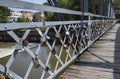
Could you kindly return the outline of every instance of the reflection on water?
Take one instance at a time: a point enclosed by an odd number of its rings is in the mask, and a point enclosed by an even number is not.
[[[32,61],[32,58],[29,54],[24,51],[25,52],[22,52],[18,53],[15,60],[10,68],[11,70],[15,72],[15,73],[21,75],[19,76],[24,77],[27,70],[31,61]],[[44,46],[40,49],[39,58],[45,65],[47,60],[47,59],[50,52],[49,48],[46,46]],[[40,66],[38,69],[34,68],[32,68],[32,71],[30,73],[29,79],[40,79],[41,75],[43,71],[43,68]],[[56,57],[53,55],[52,55],[49,61],[49,64],[46,66],[50,67],[51,70],[54,71],[57,61]],[[8,60],[10,56],[6,57],[0,59],[0,64],[5,65]],[[65,59],[67,54],[66,53],[62,53],[60,58],[62,58],[62,61],[65,62]],[[61,47],[59,46],[58,46],[55,48],[58,55],[59,55],[59,52],[57,51],[60,51]],[[30,49],[34,52],[32,53],[35,53],[37,48]],[[49,76],[48,72],[46,75],[45,73],[45,77]],[[58,63],[59,66],[62,66],[60,65],[62,64]],[[65,52],[65,50],[61,51],[64,52]],[[72,49],[71,52],[73,52]]]
[[[11,67],[11,71],[12,70],[17,74],[21,74],[19,75],[23,77],[24,75],[25,77],[25,74],[29,66],[30,62],[32,62],[32,57],[25,52],[20,52],[22,53],[18,53],[15,60],[12,65]],[[40,68],[36,69],[37,68],[33,68],[30,74],[33,74],[29,76],[31,77],[28,79],[35,79],[33,78],[38,79],[40,78],[40,74],[41,74],[43,69],[42,68],[41,66]],[[41,61],[45,63],[48,55],[47,52],[48,52],[48,48],[44,47],[42,47],[40,51],[39,57]],[[36,49],[37,48],[35,48],[31,50],[33,51],[34,53]]]
[[[22,52],[18,53],[10,69],[17,74],[20,74],[21,77],[24,77],[27,70],[31,61],[32,61],[32,57],[24,51],[25,52]],[[39,79],[40,78],[40,74],[42,74],[42,69],[43,71],[42,67],[41,67],[37,69],[33,68],[30,74],[33,74],[29,76],[29,79]],[[48,48],[44,46],[44,47],[41,48],[39,56],[40,60],[44,63],[45,63],[48,55],[49,49]],[[0,64],[5,65],[7,62],[10,56],[5,57],[0,59]],[[32,48],[34,49],[30,49],[34,52],[34,54],[37,48]],[[4,48],[3,49],[3,50],[5,49],[7,49],[3,47],[7,47],[8,46],[0,46]]]

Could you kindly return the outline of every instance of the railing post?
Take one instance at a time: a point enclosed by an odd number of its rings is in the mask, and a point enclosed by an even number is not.
[[[91,16],[89,14],[88,19],[88,38],[89,42],[88,40],[88,46],[90,46],[91,42]]]
[[[111,10],[111,0],[108,0],[108,15],[107,13],[108,17],[109,18],[110,18]]]
[[[98,11],[99,15],[103,15],[103,0],[99,0],[98,7]]]
[[[102,26],[104,26],[104,22],[105,22],[103,17],[102,20]],[[103,31],[102,30],[102,32],[103,32]]]

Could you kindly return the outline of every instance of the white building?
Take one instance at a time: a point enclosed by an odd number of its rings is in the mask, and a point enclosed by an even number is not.
[[[7,17],[9,18],[9,22],[16,22],[19,17],[22,17],[22,13],[18,12],[11,12],[11,16]]]

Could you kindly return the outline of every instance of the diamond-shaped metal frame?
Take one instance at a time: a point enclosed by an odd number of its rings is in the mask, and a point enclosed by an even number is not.
[[[28,45],[29,44],[28,42],[24,44],[25,40],[27,40],[28,35],[30,34],[31,28],[27,28],[22,38],[18,37],[14,31],[12,30],[7,30],[6,32],[16,41],[17,45],[12,55],[6,65],[7,71],[6,73],[10,74],[16,79],[28,79],[29,76],[32,69],[34,65],[34,61],[32,59],[26,73],[24,77],[23,78],[16,74],[12,71],[10,70],[10,66],[11,66],[13,62],[16,57],[17,54],[20,49],[24,49],[33,59],[36,59],[36,57],[40,52],[41,48],[45,43],[49,50],[48,56],[45,63],[42,62],[39,58],[38,56],[37,61],[39,64],[43,69],[40,79],[44,79],[45,78],[45,74],[47,73],[49,74],[48,79],[52,79],[53,78],[57,75],[74,60],[76,59],[78,55],[79,55],[85,50],[97,39],[107,31],[113,23],[113,21],[88,21],[88,22],[68,24],[59,25],[52,25],[46,28],[45,32],[42,32],[40,28],[36,27],[33,27],[37,33],[38,33],[40,37],[39,38],[40,41],[37,48],[36,52],[31,51],[31,50]],[[57,62],[56,61],[56,65],[54,69],[51,69],[49,66],[50,60],[52,55],[54,56]],[[60,42],[60,51],[57,51],[56,53],[56,49],[55,49],[57,42]],[[49,36],[48,34],[50,29],[53,29],[55,33],[53,36]],[[65,59],[64,62],[61,58],[62,53],[63,54],[65,54]],[[6,69],[0,65],[0,70],[3,71]],[[52,41],[52,43],[49,42],[50,38]],[[74,50],[72,52],[72,54],[70,50]],[[62,51],[65,50],[65,52]],[[60,64],[61,66],[58,65]],[[52,38],[54,39],[51,39]]]

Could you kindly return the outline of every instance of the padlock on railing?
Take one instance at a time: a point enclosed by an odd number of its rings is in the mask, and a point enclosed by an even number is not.
[[[38,59],[38,55],[35,55],[35,58],[32,58],[33,64],[34,64],[33,67],[35,68],[39,68],[40,66]]]
[[[57,38],[55,39],[61,40],[62,38],[61,34],[60,33],[56,33],[55,37]]]
[[[27,41],[29,40],[22,40],[22,44],[23,46],[27,46],[29,42]]]
[[[5,65],[5,71],[3,72],[0,71],[0,79],[15,79],[8,73],[7,72],[7,67]]]

